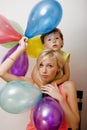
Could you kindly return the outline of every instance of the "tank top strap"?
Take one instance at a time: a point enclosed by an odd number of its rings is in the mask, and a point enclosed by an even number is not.
[[[64,113],[63,121],[60,128],[57,130],[68,130],[68,128],[67,123],[65,118],[65,114]],[[61,85],[59,85],[59,91],[60,93],[66,101],[67,103],[67,99],[65,94],[63,90],[63,86]]]
[[[59,91],[65,100],[66,100],[66,96],[63,90],[63,89],[62,85],[59,85]]]

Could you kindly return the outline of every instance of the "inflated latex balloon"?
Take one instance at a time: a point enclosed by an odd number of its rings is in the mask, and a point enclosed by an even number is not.
[[[41,1],[35,5],[35,6],[32,10],[29,17],[25,33],[25,36],[29,37],[27,38],[32,38],[34,36],[39,34],[43,34],[48,32],[54,29],[59,23],[62,17],[62,8],[59,2],[55,0],[43,0]]]
[[[40,90],[41,89],[39,89],[31,84],[23,81],[13,81],[9,82],[4,86],[0,92],[0,105],[2,109],[9,113],[17,114],[25,111],[30,109],[31,107],[35,107],[38,102],[42,99],[42,94]]]
[[[63,111],[61,107],[58,102],[56,102],[53,98],[46,96],[48,97],[44,97],[41,101],[35,108],[33,115],[33,118],[35,126],[37,130],[59,130],[57,129],[61,126],[63,118]]]
[[[11,73],[18,76],[24,76],[25,75],[27,71],[29,66],[29,62],[28,57],[26,53],[27,52],[23,52],[23,54],[19,57],[10,70]],[[16,50],[19,45],[18,43],[16,46],[9,50],[3,59],[2,62],[6,60],[4,59],[6,59]]]
[[[15,21],[11,20],[10,21],[10,22],[14,29],[18,32],[23,36],[24,32],[24,31],[20,24]]]
[[[14,29],[12,25],[10,24],[9,20],[4,17],[5,16],[0,15],[0,44],[5,44],[9,42],[19,41],[22,37],[22,35]]]
[[[44,48],[43,47],[40,37],[41,36],[37,36],[28,40],[28,48],[26,49],[27,55],[28,55],[34,58],[37,58],[38,56]]]
[[[16,22],[12,20],[9,21],[10,23],[13,27],[14,29],[15,27],[15,30],[21,34],[23,37],[24,32],[21,26]],[[10,48],[14,47],[17,43],[18,45],[18,41],[13,41],[15,42],[10,42],[5,44],[1,44],[3,47]]]

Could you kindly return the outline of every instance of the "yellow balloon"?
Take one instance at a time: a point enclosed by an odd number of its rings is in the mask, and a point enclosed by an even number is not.
[[[26,50],[27,55],[28,55],[34,58],[37,58],[40,53],[41,53],[44,48],[43,49],[43,45],[41,41],[40,36],[37,36],[28,40],[28,48]]]

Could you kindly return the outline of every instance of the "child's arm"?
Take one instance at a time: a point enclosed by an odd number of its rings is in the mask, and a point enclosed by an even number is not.
[[[38,86],[42,86],[42,85],[39,74],[38,73],[37,69],[37,65],[35,65],[32,71],[31,76],[33,80]]]
[[[63,75],[60,79],[56,79],[56,80],[51,83],[54,84],[56,83],[57,85],[61,85],[60,84],[65,82],[65,81],[69,80],[70,76],[70,72],[69,61],[67,60],[64,66],[64,68],[63,72],[64,70]]]

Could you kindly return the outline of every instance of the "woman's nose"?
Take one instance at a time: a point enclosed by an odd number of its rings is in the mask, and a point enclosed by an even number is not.
[[[42,71],[44,72],[42,73],[46,73],[47,70],[45,66],[44,66]]]

